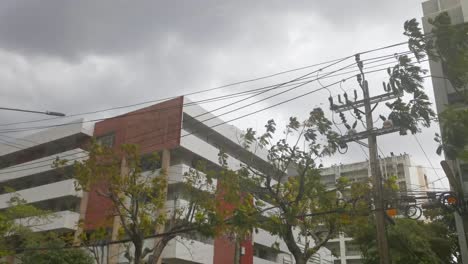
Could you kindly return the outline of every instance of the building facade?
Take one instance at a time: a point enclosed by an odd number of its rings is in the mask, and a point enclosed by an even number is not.
[[[59,127],[31,135],[8,145],[1,145],[0,150],[0,210],[6,209],[9,205],[9,201],[14,194],[9,191],[14,190],[16,194],[38,208],[56,213],[53,218],[40,220],[26,219],[17,220],[30,226],[36,231],[57,231],[72,232],[76,230],[78,220],[84,217],[82,211],[86,205],[82,203],[84,192],[75,190],[72,174],[72,162],[67,163],[62,170],[53,169],[53,164],[56,158],[79,160],[86,158],[87,154],[83,147],[91,139],[92,132],[82,126],[80,119],[71,125]]]
[[[73,187],[73,180],[69,173],[66,179],[59,178],[52,187],[45,184],[31,186],[21,182],[25,178],[31,177],[39,179],[44,178],[42,172],[15,169],[15,165],[24,169],[41,163],[43,169],[52,174],[57,170],[50,166],[56,156],[67,157],[79,153],[86,159],[86,151],[80,147],[93,136],[102,144],[112,147],[117,147],[122,144],[136,144],[140,146],[141,155],[154,152],[162,153],[162,168],[168,172],[169,185],[166,204],[168,208],[177,203],[184,203],[183,199],[174,200],[175,186],[183,181],[183,174],[193,168],[195,161],[204,161],[214,168],[219,167],[218,155],[221,148],[227,154],[229,166],[233,169],[239,168],[241,163],[253,160],[259,170],[268,165],[266,153],[259,152],[254,155],[243,148],[239,141],[242,131],[224,122],[201,107],[179,97],[177,98],[95,123],[93,132],[84,133],[79,129],[80,121],[74,126],[64,126],[31,136],[40,145],[54,150],[38,152],[31,148],[19,150],[10,149],[6,147],[1,152],[2,167],[0,181],[5,183],[18,182],[17,186],[22,184],[31,189],[42,186],[39,190],[20,193],[30,203],[36,204],[42,195],[49,195],[48,200],[53,200],[58,195],[64,199],[74,198],[72,207],[57,208],[58,213],[65,212],[67,217],[60,226],[46,229],[53,230],[82,231],[77,228],[78,219],[83,220],[85,231],[101,226],[113,226],[115,222],[112,213],[111,203],[91,188],[90,193],[76,192]],[[162,255],[162,263],[170,264],[211,263],[234,263],[235,245],[229,237],[208,238],[179,236],[168,244]],[[294,259],[280,239],[263,230],[259,230],[241,244],[241,264],[257,263],[261,264],[294,263]],[[331,252],[324,247],[311,259],[309,263],[331,263]],[[118,246],[108,250],[111,263],[126,263],[122,250]],[[9,196],[0,197],[0,207]],[[279,251],[271,248],[276,241],[279,246]],[[62,133],[68,129],[75,131],[70,139],[71,132]],[[148,239],[145,243],[154,244],[154,240]],[[71,140],[76,144],[66,143],[65,139]],[[44,164],[42,158],[50,162]]]
[[[427,179],[424,168],[413,165],[408,154],[393,155],[380,159],[380,168],[385,178],[396,176],[400,192],[415,190],[422,191],[427,191]],[[324,168],[321,171],[322,182],[329,188],[334,188],[336,182],[340,177],[345,177],[352,182],[358,182],[367,181],[370,176],[370,167],[368,161],[355,163],[335,165],[330,167]],[[334,256],[334,264],[358,264],[362,263],[361,253],[358,245],[354,244],[352,238],[348,237],[343,233],[335,238],[328,241],[327,248],[331,250]]]
[[[422,18],[424,33],[431,33],[432,26],[429,22],[429,19],[433,18],[445,11],[450,17],[453,24],[459,24],[468,22],[468,0],[430,0],[422,3],[423,15],[425,16]],[[450,83],[445,77],[441,63],[436,61],[429,61],[432,82],[437,110],[437,114],[443,112],[449,106],[460,108],[464,108],[468,107],[464,102],[461,96],[455,90]],[[463,263],[468,263],[468,245],[467,241],[468,227],[468,219],[464,219],[459,215],[455,213],[455,217],[459,239],[460,247],[462,250],[462,255]],[[468,193],[468,164],[460,161],[455,161],[452,168],[458,176],[464,193],[466,198]]]

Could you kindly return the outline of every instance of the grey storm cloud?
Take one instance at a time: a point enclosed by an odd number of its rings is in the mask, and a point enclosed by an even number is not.
[[[91,111],[183,94],[332,59],[404,40],[402,26],[405,20],[421,16],[421,0],[340,0],[336,1],[302,0],[260,0],[256,1],[236,0],[172,0],[168,1],[98,0],[0,0],[0,89],[0,106],[59,111],[69,114]],[[243,128],[250,126],[260,128],[273,116],[279,123],[291,115],[304,116],[314,106],[327,107],[327,91],[299,99],[233,123]],[[404,152],[410,146],[418,164],[428,165],[411,137],[400,138],[393,135],[379,139],[384,152]],[[226,120],[284,100],[316,88],[319,84],[315,83],[221,118]],[[289,75],[202,95],[198,98],[211,97],[285,81],[304,73],[294,73]],[[40,119],[45,117],[0,111],[0,130],[5,123]],[[346,156],[336,156],[340,162],[359,161],[365,158],[359,146],[352,146]],[[421,136],[435,165],[439,158],[430,150],[435,148],[432,138],[436,126]],[[209,110],[222,105],[225,101],[217,104],[204,104]],[[89,120],[117,113],[86,116]],[[354,84],[348,81],[343,88],[352,88]],[[44,124],[40,122],[19,126],[31,126]],[[340,88],[333,87],[331,92],[338,93]],[[336,80],[323,80],[324,85]],[[381,79],[374,82],[380,86]]]
[[[404,6],[407,0],[387,1],[366,0],[362,1],[232,1],[195,1],[191,0],[181,1],[130,1],[126,0],[106,1],[93,1],[89,0],[75,1],[50,0],[37,1],[14,0],[0,2],[0,44],[2,48],[25,54],[50,55],[75,58],[88,54],[120,54],[134,51],[149,45],[156,45],[170,34],[179,34],[186,42],[210,48],[234,41],[250,28],[255,28],[258,23],[268,23],[273,27],[268,30],[274,31],[276,26],[281,31],[281,17],[298,15],[319,15],[322,19],[318,23],[330,23],[341,29],[348,29],[358,23],[375,23],[377,17],[384,23],[396,12],[408,12],[408,19],[412,14]],[[258,32],[257,38],[261,38],[263,32]]]

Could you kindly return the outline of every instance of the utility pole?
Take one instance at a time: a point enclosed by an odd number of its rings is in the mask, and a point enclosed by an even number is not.
[[[366,130],[358,133],[354,130],[355,124],[352,128],[348,125],[346,125],[349,130],[346,136],[341,137],[341,144],[344,145],[349,142],[356,142],[369,148],[369,159],[371,175],[373,182],[373,191],[375,211],[375,217],[378,249],[380,260],[380,264],[390,264],[390,258],[388,244],[385,227],[385,218],[386,210],[383,195],[382,175],[380,169],[378,154],[377,140],[377,136],[399,131],[399,128],[394,127],[390,120],[384,121],[384,127],[380,129],[375,129],[373,125],[373,117],[372,112],[380,102],[400,97],[396,91],[391,91],[384,86],[384,90],[388,93],[372,97],[370,96],[368,84],[363,71],[363,64],[358,53],[356,56],[356,62],[361,73],[357,75],[357,80],[363,92],[363,100],[357,100],[357,93],[355,90],[355,95],[354,102],[349,100],[347,93],[344,94],[345,101],[344,105],[341,101],[341,97],[339,97],[340,105],[333,104],[333,99],[330,97],[331,110],[339,112],[341,116],[343,111],[353,110],[357,114],[361,113],[365,116],[366,126]],[[360,142],[361,139],[368,139],[368,145]],[[346,124],[344,117],[342,116],[344,124]],[[363,106],[364,111],[360,110]]]
[[[383,196],[382,179],[378,157],[377,138],[375,134],[370,133],[368,138],[369,152],[369,159],[371,170],[371,175],[373,180],[375,212],[378,248],[380,257],[380,264],[390,264],[388,244],[385,227],[385,216],[386,212],[384,206]],[[364,105],[366,120],[366,127],[368,131],[373,131],[373,122],[372,111],[370,103],[370,98],[368,84],[362,73],[362,84],[361,87],[363,92],[365,104]],[[362,72],[362,67],[360,67],[361,71]]]

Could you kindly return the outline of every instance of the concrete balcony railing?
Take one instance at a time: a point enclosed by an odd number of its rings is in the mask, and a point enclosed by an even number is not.
[[[219,149],[211,145],[207,142],[195,136],[189,136],[183,137],[181,139],[180,145],[184,148],[195,154],[204,158],[215,164],[219,164],[219,159],[218,155],[219,153]],[[236,170],[240,168],[241,162],[233,157],[228,155],[227,161],[230,168]],[[189,134],[189,132],[183,129],[182,131],[182,135]]]
[[[78,197],[82,197],[82,191],[76,191],[73,178],[68,180],[66,180],[50,184],[48,184],[28,189],[26,189],[13,193],[7,193],[0,196],[0,209],[9,207],[8,203],[13,196],[18,195],[28,203],[32,203],[49,200],[62,197],[73,196]]]
[[[14,166],[8,167],[0,170],[0,182],[5,182],[11,180],[29,176],[54,170],[53,163],[57,157],[61,159],[65,159],[69,161],[66,165],[72,165],[74,161],[79,161],[83,160],[87,158],[87,152],[79,148],[78,148],[55,155],[49,156],[24,163],[18,164]]]
[[[164,250],[162,254],[163,259],[167,260],[167,263],[212,263],[213,259],[214,245],[205,243],[195,240],[190,240],[178,237],[170,241]]]
[[[258,232],[254,232],[252,236],[253,236],[253,242],[267,247],[269,248],[273,245],[274,241],[279,243],[279,250],[283,252],[289,252],[287,247],[283,240],[279,239],[278,236],[275,236],[262,229],[258,229]]]
[[[55,231],[77,230],[77,224],[79,220],[79,213],[74,212],[70,211],[61,211],[49,215],[49,216],[38,218],[39,217],[34,217],[19,219],[15,220],[16,223],[30,228],[35,232],[48,231],[57,230]]]
[[[254,256],[253,259],[253,263],[258,264],[276,264],[280,263],[283,264],[283,262],[272,261],[264,259]]]

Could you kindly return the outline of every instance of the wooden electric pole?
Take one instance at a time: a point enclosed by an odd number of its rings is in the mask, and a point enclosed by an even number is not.
[[[374,128],[373,116],[372,113],[379,102],[394,99],[400,96],[396,91],[386,91],[387,93],[372,97],[370,96],[369,89],[363,70],[363,64],[360,58],[359,53],[356,56],[356,62],[361,73],[357,75],[357,80],[363,92],[363,100],[357,100],[357,94],[355,91],[355,101],[350,101],[345,93],[346,101],[340,105],[333,104],[332,98],[330,98],[331,110],[341,113],[345,111],[352,110],[364,114],[366,121],[366,130],[358,133],[353,128],[348,131],[347,135],[343,136],[340,140],[343,145],[349,142],[355,142],[366,145],[369,148],[369,159],[371,175],[373,182],[373,191],[375,211],[375,218],[379,258],[381,264],[390,264],[390,258],[385,226],[385,217],[386,211],[383,193],[383,186],[378,154],[377,136],[400,131],[400,129],[393,126],[390,121],[384,122],[384,128]],[[368,143],[367,145],[358,140],[367,139]],[[358,108],[365,108],[363,111]]]
[[[370,133],[368,138],[369,154],[369,160],[371,172],[371,176],[373,180],[375,214],[376,226],[378,249],[380,257],[380,264],[390,264],[388,244],[386,235],[385,218],[386,211],[383,198],[382,175],[380,170],[380,166],[378,158],[377,139],[376,134]],[[364,100],[365,104],[364,105],[366,121],[366,127],[368,131],[373,131],[373,123],[372,110],[370,102],[368,83],[365,79],[362,73],[362,83],[361,87],[363,90]]]

